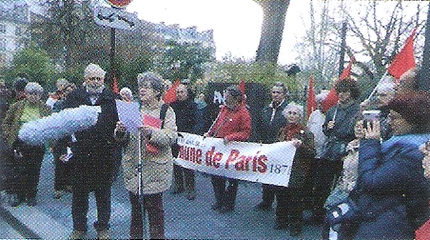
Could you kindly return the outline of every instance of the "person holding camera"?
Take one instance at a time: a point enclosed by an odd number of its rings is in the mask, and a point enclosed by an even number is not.
[[[341,160],[346,154],[346,145],[355,138],[354,131],[354,126],[358,115],[360,111],[360,107],[357,101],[360,95],[360,93],[357,82],[354,80],[349,78],[341,81],[336,84],[335,89],[338,95],[338,103],[327,111],[325,121],[323,125],[323,132],[327,137],[327,141],[321,161],[318,162],[316,168],[316,176],[317,182],[315,186],[315,199],[313,216],[313,220],[317,222],[322,222],[325,211],[323,206],[326,199],[341,173],[343,163]]]
[[[398,94],[388,105],[390,111],[388,118],[393,134],[392,138],[381,143],[381,133],[378,119],[365,126],[365,137],[360,141],[358,169],[358,179],[351,198],[354,202],[357,210],[354,214],[352,222],[342,223],[339,232],[341,239],[346,237],[354,239],[413,239],[415,230],[425,222],[430,216],[429,202],[430,196],[430,189],[429,184],[423,173],[422,164],[423,154],[418,148],[430,138],[430,130],[428,122],[430,115],[430,99],[427,93]]]

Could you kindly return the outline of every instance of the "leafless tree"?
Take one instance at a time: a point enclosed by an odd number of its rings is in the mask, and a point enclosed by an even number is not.
[[[291,0],[253,0],[256,2],[262,7],[263,11],[263,21],[261,29],[261,36],[259,45],[256,56],[256,62],[277,63],[285,22],[285,18],[286,14],[290,1]]]

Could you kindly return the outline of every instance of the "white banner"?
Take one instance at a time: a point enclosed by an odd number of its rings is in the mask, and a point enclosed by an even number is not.
[[[180,149],[178,157],[175,161],[176,164],[187,168],[210,174],[243,180],[287,187],[289,181],[293,159],[296,150],[291,141],[287,142],[280,142],[272,144],[266,144],[239,142],[230,142],[224,145],[223,139],[219,138],[204,137],[197,135],[181,132],[182,137],[177,138]]]

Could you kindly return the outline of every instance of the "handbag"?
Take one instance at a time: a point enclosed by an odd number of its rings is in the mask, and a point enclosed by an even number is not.
[[[329,139],[326,143],[324,150],[323,158],[330,161],[337,161],[341,160],[345,155],[346,157],[346,151],[347,143],[344,142],[337,139],[338,138],[332,137],[334,138]]]

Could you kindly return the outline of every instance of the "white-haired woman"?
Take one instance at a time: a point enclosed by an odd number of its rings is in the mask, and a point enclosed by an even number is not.
[[[125,87],[123,87],[120,91],[119,93],[122,101],[127,102],[132,102],[133,100],[133,96],[132,92],[129,88]]]
[[[309,176],[310,177],[312,161],[315,154],[313,134],[305,129],[307,128],[300,123],[303,117],[303,107],[294,103],[289,103],[282,112],[287,121],[286,127],[280,128],[278,141],[292,141],[294,146],[297,148],[293,161],[288,187],[277,187],[276,194],[277,201],[275,229],[285,229],[290,226],[289,231],[291,236],[297,236],[301,233],[303,223],[302,218],[303,206],[303,196],[309,191],[306,188]]]
[[[15,169],[20,169],[18,177],[12,185],[12,189],[9,190],[11,194],[9,201],[10,205],[15,207],[24,201],[27,201],[27,206],[34,206],[37,204],[36,197],[40,171],[45,149],[44,145],[38,146],[31,146],[26,144],[18,139],[18,133],[21,127],[24,123],[40,119],[41,118],[50,114],[50,108],[40,100],[44,90],[37,82],[28,82],[24,89],[25,97],[22,101],[14,103],[7,112],[2,127],[6,141],[15,153]]]
[[[177,139],[175,114],[172,108],[165,105],[161,98],[164,91],[163,79],[157,73],[147,72],[138,75],[137,79],[141,106],[140,111],[142,116],[160,119],[161,124],[160,128],[144,125],[135,133],[125,134],[125,127],[122,122],[118,122],[115,130],[115,134],[118,139],[124,136],[131,136],[125,150],[122,162],[125,186],[128,191],[131,205],[131,214],[130,237],[133,239],[141,239],[148,236],[143,236],[143,211],[148,212],[149,226],[149,237],[152,239],[164,239],[164,211],[162,199],[162,195],[171,185],[172,180],[173,164],[171,146]],[[142,163],[140,179],[136,167],[139,163],[139,157]],[[141,139],[140,150],[143,154],[139,156],[139,142]],[[148,144],[153,145],[151,152]]]

